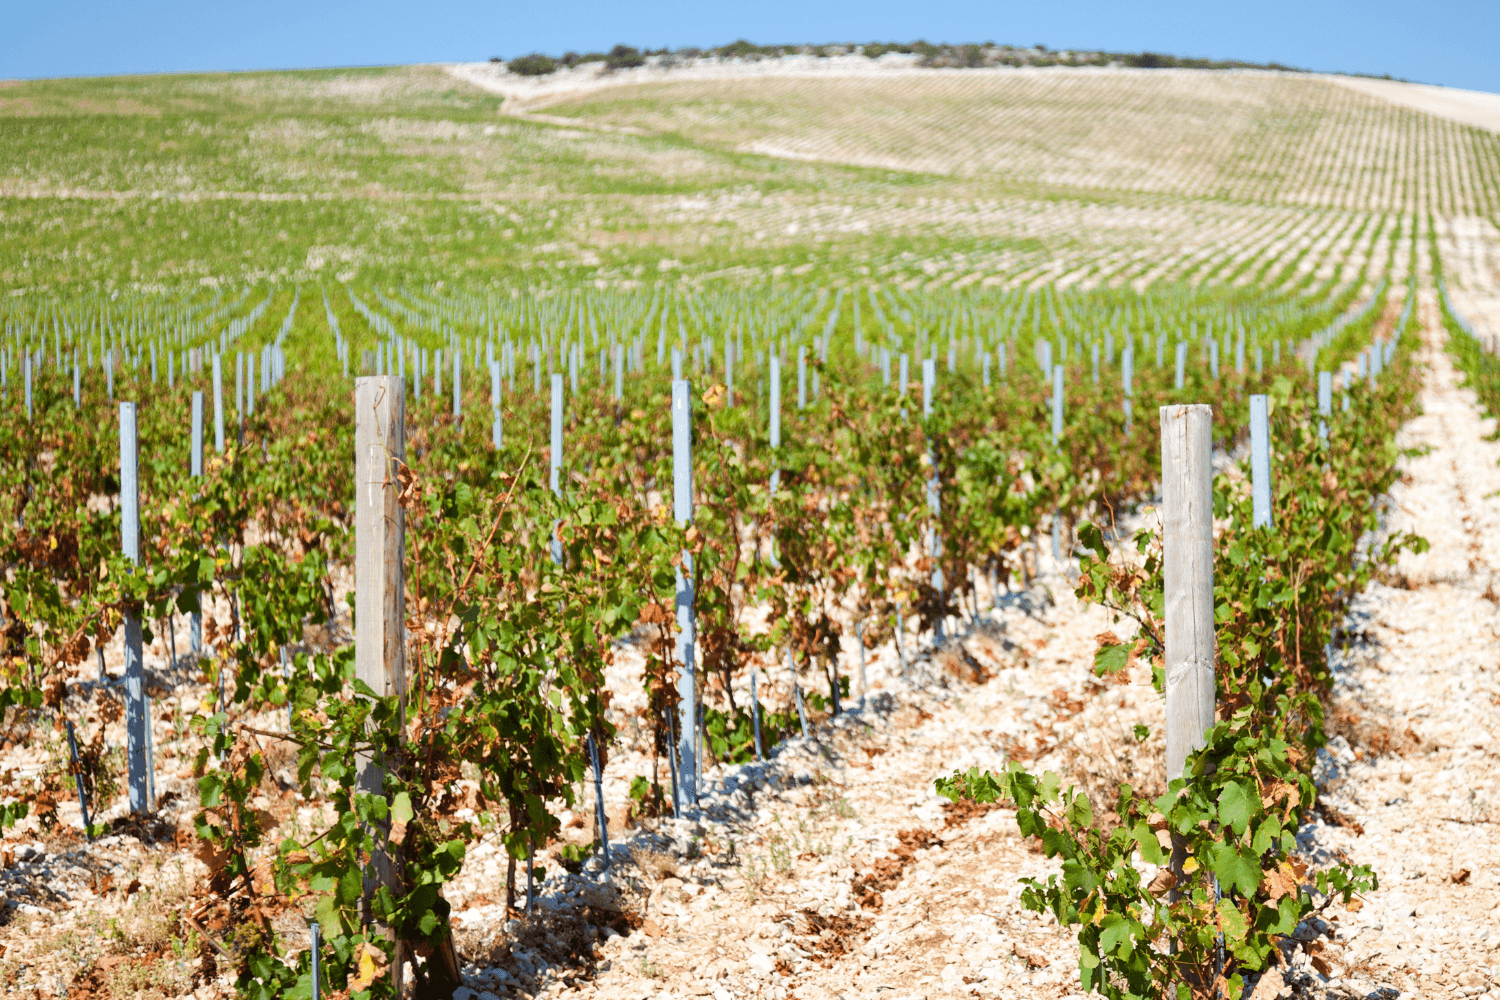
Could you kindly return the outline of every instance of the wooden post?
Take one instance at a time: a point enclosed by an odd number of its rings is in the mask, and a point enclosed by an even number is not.
[[[698,800],[698,763],[696,759],[697,715],[695,665],[695,614],[692,555],[684,549],[680,566],[675,569],[675,606],[677,619],[676,654],[680,664],[679,689],[680,724],[679,729],[679,779],[685,801],[695,810]],[[692,471],[690,382],[675,379],[672,385],[673,474],[674,514],[678,525],[687,525],[693,520],[693,478]]]
[[[1204,744],[1204,733],[1213,725],[1215,710],[1215,637],[1214,633],[1211,436],[1212,406],[1198,405],[1161,406],[1163,505],[1163,555],[1165,592],[1166,768],[1168,781],[1181,777],[1187,754]]]
[[[379,696],[405,698],[404,604],[404,514],[398,502],[397,464],[404,459],[404,398],[402,380],[393,376],[369,376],[356,378],[355,619],[355,675]],[[395,889],[400,867],[390,854],[385,830],[377,830],[375,851],[365,875],[365,920],[369,919],[369,900],[379,886]],[[358,789],[363,793],[382,796],[386,761],[366,754],[358,762]]]
[[[132,813],[144,813],[150,811],[148,763],[147,759],[149,716],[145,690],[141,620],[137,611],[129,608],[124,615],[124,639],[129,806]],[[136,405],[132,402],[122,402],[119,409],[120,431],[120,497],[122,550],[127,559],[138,565],[140,560],[139,537],[138,439]]]
[[[1267,396],[1262,394],[1250,395],[1251,464],[1253,515],[1252,522],[1254,527],[1270,526],[1273,522],[1271,497],[1270,454]]]

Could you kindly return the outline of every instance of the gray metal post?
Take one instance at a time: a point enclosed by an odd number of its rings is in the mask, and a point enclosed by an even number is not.
[[[1125,421],[1125,433],[1127,438],[1132,437],[1133,425],[1133,376],[1134,348],[1132,343],[1128,343],[1121,357],[1121,365],[1122,383],[1124,398],[1122,403]]]
[[[550,477],[550,486],[554,496],[561,496],[561,479],[563,450],[564,376],[560,373],[551,375],[550,447],[549,451]],[[560,566],[563,560],[562,544],[556,533],[557,522],[554,521],[552,534],[550,540],[550,551],[554,563]]]
[[[601,760],[596,737],[591,733],[588,738],[588,746],[593,772],[595,790],[597,829],[600,838],[604,867],[607,871],[611,862],[606,809],[603,796]]]
[[[781,382],[780,361],[773,351],[770,356],[769,414],[769,428],[770,446],[773,452],[781,447]],[[770,490],[773,496],[779,485],[779,468],[772,468],[770,480]]]
[[[940,564],[942,549],[942,536],[937,524],[941,511],[940,506],[939,483],[935,459],[929,438],[928,453],[931,472],[926,483],[928,508],[933,521],[929,538],[929,550],[933,565],[931,584],[940,595],[944,592],[944,579]],[[931,357],[923,359],[923,418],[931,418],[935,389],[935,360]],[[936,638],[940,643],[944,635],[941,616],[936,628]]]
[[[75,406],[75,410],[81,409],[81,369],[77,362],[75,351],[75,356],[72,373],[73,379],[73,395]]]
[[[310,970],[312,986],[312,1000],[320,1000],[321,978],[320,945],[319,937],[320,933],[320,927],[319,922],[315,919],[309,922],[310,942]]]
[[[1175,389],[1179,391],[1183,390],[1185,386],[1185,375],[1187,351],[1187,346],[1186,342],[1179,341],[1176,346],[1175,359]]]
[[[758,671],[753,669],[751,681],[752,717],[756,757],[759,761],[764,759],[761,734],[760,709],[758,698]]]
[[[862,711],[865,707],[867,695],[866,654],[863,638],[862,622],[856,620],[855,627],[859,657],[860,683],[860,707]]]
[[[734,392],[734,368],[735,342],[733,337],[726,335],[724,342],[724,383],[726,390],[726,405],[732,407],[735,401]]]
[[[1064,388],[1065,368],[1060,364],[1052,367],[1051,430],[1051,440],[1054,445],[1058,444],[1063,433],[1064,423]]]
[[[1270,526],[1273,522],[1271,495],[1269,429],[1267,395],[1256,394],[1249,397],[1250,412],[1251,462],[1253,514],[1252,522],[1255,527]]]
[[[463,352],[455,350],[452,355],[453,378],[452,383],[452,414],[455,419],[462,417],[461,359]]]
[[[624,364],[624,346],[617,342],[614,346],[614,398],[617,403],[621,402],[623,398]]]
[[[798,345],[797,355],[798,411],[806,409],[807,401],[805,347]]]
[[[32,358],[29,348],[25,353],[23,359],[24,387],[25,407],[29,423],[34,417],[32,381]]]
[[[794,702],[798,713],[801,732],[805,739],[809,734],[804,706],[800,690],[792,648],[789,644],[786,648],[787,665],[791,679],[791,683],[794,696]]]
[[[138,613],[131,608],[124,615],[124,634],[127,745],[128,759],[129,803],[131,813],[143,813],[149,811],[148,741],[147,728],[150,724],[146,702],[143,660],[142,628]],[[119,409],[120,431],[120,494],[122,550],[127,559],[138,565],[140,561],[139,535],[138,437],[136,405],[132,402],[122,402]]]
[[[564,399],[564,378],[560,373],[551,375],[550,446],[550,489],[555,494],[560,494],[560,480],[562,464]]]
[[[1321,417],[1331,416],[1332,410],[1332,373],[1327,371],[1319,371],[1318,376],[1318,412]],[[1319,419],[1319,436],[1321,440],[1326,440],[1328,435],[1328,428],[1326,420]]]
[[[696,647],[692,555],[685,550],[675,574],[677,630],[676,653],[680,667],[679,690],[680,723],[679,734],[680,783],[686,800],[693,807],[697,806],[699,768],[696,756],[697,712],[695,667]],[[691,434],[691,401],[690,384],[685,380],[674,380],[672,388],[673,474],[674,516],[679,525],[687,525],[693,520],[693,488]]]
[[[490,362],[491,380],[492,436],[492,447],[497,451],[501,449],[503,442],[503,429],[501,405],[502,394],[501,371],[501,362],[497,360]]]
[[[201,478],[203,474],[203,441],[204,397],[202,391],[195,391],[192,396],[190,459],[190,473],[193,478]],[[202,618],[201,611],[190,612],[190,648],[195,655],[202,653]]]
[[[200,391],[193,391],[191,403],[190,474],[193,478],[203,477],[203,442],[204,394]]]
[[[221,355],[216,352],[212,358],[212,386],[214,401],[214,428],[216,452],[222,454],[225,449],[225,438]]]

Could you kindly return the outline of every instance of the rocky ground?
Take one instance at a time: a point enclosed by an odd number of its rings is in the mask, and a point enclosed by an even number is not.
[[[1051,921],[1021,909],[1016,879],[1049,871],[1049,862],[1019,837],[1009,810],[952,807],[933,793],[934,777],[1017,758],[1106,795],[1121,780],[1150,791],[1162,787],[1160,738],[1134,739],[1137,722],[1159,731],[1161,704],[1140,667],[1102,684],[1088,671],[1097,633],[1121,627],[1099,609],[1080,606],[1045,558],[1037,585],[1009,593],[939,650],[906,637],[907,674],[893,645],[870,652],[864,705],[815,725],[811,737],[785,742],[768,762],[713,769],[698,818],[626,823],[628,781],[651,770],[641,738],[627,726],[604,783],[614,865],[569,875],[549,856],[531,917],[505,911],[505,859],[492,836],[472,846],[462,876],[449,888],[468,985],[458,998],[789,1000],[932,1000],[963,995],[1054,998],[1077,995],[1076,944]],[[1500,451],[1440,349],[1440,332],[1428,332],[1425,413],[1403,432],[1416,454],[1395,494],[1390,529],[1420,532],[1433,546],[1359,599],[1340,642],[1334,742],[1319,765],[1326,806],[1301,837],[1311,858],[1343,853],[1377,867],[1382,887],[1358,910],[1329,921],[1322,951],[1262,980],[1255,996],[1500,996],[1500,886],[1493,858],[1500,688],[1494,670],[1500,553]],[[202,710],[199,692],[157,700],[158,793],[165,799],[161,823],[142,827],[112,813],[113,831],[91,845],[79,837],[77,803],[58,803],[63,832],[42,838],[28,822],[0,842],[0,992],[24,996],[224,996],[232,989],[210,943],[186,937],[175,914],[192,911],[202,865],[191,853],[188,715]],[[268,788],[264,801],[291,833],[312,831],[319,817],[291,791]],[[61,758],[63,735],[4,750],[4,766],[41,770]],[[566,830],[576,842],[590,839],[591,795]],[[629,654],[611,682],[631,690]],[[280,926],[294,941],[302,924],[291,912]],[[69,698],[98,697],[83,681]]]

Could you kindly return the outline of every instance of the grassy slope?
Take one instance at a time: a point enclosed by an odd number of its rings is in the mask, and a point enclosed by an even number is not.
[[[706,270],[733,264],[764,266],[942,256],[958,277],[976,256],[1021,271],[1055,257],[1082,261],[1161,240],[1162,249],[1266,226],[1267,212],[1406,210],[1429,205],[1493,212],[1493,179],[1461,186],[1451,180],[1476,155],[1493,156],[1489,137],[1317,81],[1237,74],[1093,74],[812,81],[781,79],[686,82],[622,88],[551,104],[548,113],[645,130],[645,136],[531,123],[500,115],[500,100],[430,67],[15,82],[0,87],[0,281],[9,286],[275,276],[330,277],[355,273],[484,279],[540,267],[549,281],[640,273],[666,256]],[[1433,160],[1454,163],[1427,187],[1417,176]],[[764,149],[817,158],[817,162],[756,153]]]

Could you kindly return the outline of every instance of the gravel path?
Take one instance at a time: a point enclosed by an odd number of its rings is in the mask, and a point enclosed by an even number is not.
[[[1495,665],[1500,646],[1495,581],[1500,564],[1500,444],[1486,439],[1496,422],[1479,416],[1472,392],[1459,388],[1430,296],[1424,303],[1426,376],[1421,415],[1403,430],[1402,445],[1427,452],[1405,460],[1403,481],[1394,492],[1390,528],[1417,532],[1432,544],[1428,553],[1404,557],[1395,586],[1373,586],[1356,604],[1342,664],[1332,728],[1340,733],[1322,764],[1331,826],[1316,827],[1309,838],[1326,851],[1346,850],[1355,860],[1375,866],[1382,885],[1359,914],[1344,917],[1331,957],[1333,977],[1358,996],[1384,985],[1426,996],[1499,994],[1500,968],[1500,887],[1495,860],[1497,846],[1500,702]]]

